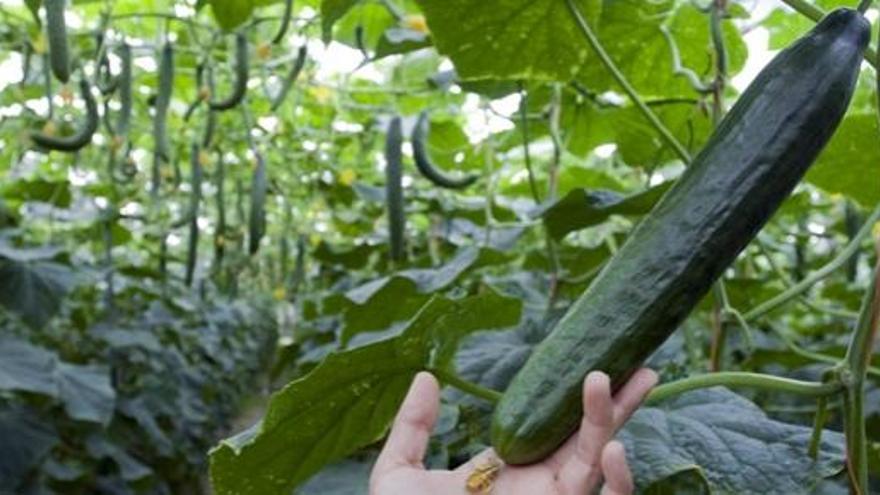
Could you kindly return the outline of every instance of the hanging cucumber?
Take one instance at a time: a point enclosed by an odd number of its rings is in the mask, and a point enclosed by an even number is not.
[[[123,43],[119,48],[118,55],[120,58],[120,73],[118,77],[118,85],[120,108],[115,131],[116,136],[126,140],[128,136],[130,127],[133,105],[132,92],[133,84],[132,57],[131,48],[127,43]]]
[[[194,143],[191,148],[191,199],[189,211],[189,230],[188,249],[186,263],[185,280],[186,286],[191,286],[194,276],[195,269],[197,261],[199,236],[198,217],[199,207],[201,200],[202,168],[200,156],[201,152],[199,145]]]
[[[214,249],[214,266],[213,271],[218,274],[221,270],[225,252],[226,234],[225,175],[225,163],[222,152],[217,151],[217,164],[216,181],[215,185],[216,189],[215,197],[217,212],[217,222],[215,230]]]
[[[271,109],[274,113],[283,103],[294,82],[296,81],[305,65],[307,58],[307,49],[306,45],[302,45],[299,49],[293,65],[290,71],[284,80],[281,88],[278,94],[271,104]]]
[[[285,4],[280,26],[278,31],[272,40],[272,44],[279,44],[283,39],[288,29],[291,20],[293,9],[293,0],[285,0]]]
[[[403,139],[401,120],[399,116],[394,116],[391,121],[386,134],[385,155],[386,165],[385,169],[386,177],[386,200],[388,216],[390,256],[393,261],[402,261],[405,257],[404,237],[405,225],[404,201],[402,183],[402,152],[401,148]]]
[[[469,175],[458,178],[449,177],[444,173],[432,162],[427,149],[427,140],[430,123],[427,112],[423,111],[419,116],[416,124],[412,132],[411,138],[413,150],[413,158],[419,172],[426,178],[439,187],[450,189],[462,189],[474,183],[479,177],[475,175]]]
[[[205,118],[205,123],[203,131],[202,146],[206,148],[210,147],[213,141],[214,133],[216,128],[217,116],[217,112],[210,108],[208,108]],[[205,88],[208,94],[213,93],[215,87],[214,85],[213,68],[207,67],[205,74],[205,79],[206,81]]]
[[[160,55],[158,79],[159,83],[154,105],[153,134],[154,144],[153,165],[151,185],[151,191],[153,195],[157,195],[161,181],[161,162],[169,160],[170,154],[167,133],[167,115],[172,95],[174,82],[174,54],[172,45],[166,42]]]
[[[211,109],[220,111],[227,110],[234,108],[242,101],[246,93],[249,68],[248,42],[244,33],[238,32],[235,37],[235,44],[234,67],[235,76],[233,90],[231,94],[225,99],[218,101],[210,101],[209,105]]]
[[[255,156],[256,164],[252,181],[251,190],[251,198],[249,220],[249,252],[252,256],[257,253],[259,249],[261,240],[265,234],[266,230],[266,215],[265,206],[267,191],[267,174],[265,162],[261,154],[255,152]]]
[[[67,152],[74,152],[79,150],[89,144],[99,124],[99,117],[96,101],[91,92],[91,87],[84,76],[80,81],[80,92],[86,108],[86,113],[85,120],[79,130],[68,136],[57,137],[48,135],[41,132],[32,132],[30,135],[31,140],[40,147],[46,149]]]
[[[813,30],[777,55],[743,93],[690,166],[630,236],[581,297],[571,307],[514,378],[494,412],[491,433],[492,444],[501,459],[514,465],[540,461],[558,448],[577,427],[582,414],[581,393],[583,379],[590,370],[602,370],[610,376],[613,388],[618,389],[638,366],[666,340],[795,187],[838,126],[848,106],[870,34],[869,23],[855,10],[839,9],[826,16]]]
[[[46,16],[46,25],[50,66],[53,73],[57,79],[63,83],[69,82],[71,71],[71,65],[69,52],[65,17],[64,16],[66,0],[44,0],[43,4]]]

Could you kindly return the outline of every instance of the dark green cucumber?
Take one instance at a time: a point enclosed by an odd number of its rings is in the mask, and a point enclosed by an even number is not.
[[[576,429],[582,414],[581,389],[584,376],[593,369],[606,372],[615,390],[665,341],[792,191],[836,129],[850,102],[869,35],[869,23],[854,10],[839,9],[826,16],[812,31],[776,56],[740,97],[698,156],[633,233],[515,376],[495,410],[491,430],[492,445],[505,463],[522,464],[539,461],[555,451]]]
[[[91,92],[91,87],[84,76],[80,82],[80,88],[81,96],[85,102],[86,112],[85,120],[81,128],[71,135],[59,137],[50,136],[40,132],[32,132],[30,135],[32,141],[39,146],[46,149],[67,152],[74,152],[79,150],[89,144],[99,125],[99,117],[96,101]]]
[[[161,181],[161,162],[170,160],[170,154],[167,133],[167,115],[172,95],[174,83],[174,54],[172,44],[165,42],[159,59],[158,88],[154,104],[153,135],[154,142],[153,165],[151,183],[151,191],[154,196],[158,194]]]
[[[304,43],[299,49],[293,65],[290,71],[283,81],[282,86],[278,94],[271,104],[271,109],[273,112],[279,108],[284,101],[293,84],[297,79],[305,65],[307,58],[307,47]]]
[[[217,112],[209,107],[205,117],[205,122],[203,130],[202,146],[206,148],[210,147],[213,141],[217,120]],[[213,73],[213,68],[208,67],[205,73],[206,86],[209,93],[213,93],[215,87]]]
[[[386,200],[388,215],[390,254],[391,259],[395,261],[402,261],[405,257],[404,239],[405,223],[404,203],[402,183],[402,152],[401,148],[403,140],[401,118],[395,115],[390,122],[386,136],[385,154],[386,164],[385,170],[386,176]]]
[[[293,0],[285,0],[285,5],[278,31],[272,40],[272,44],[279,44],[284,38],[289,26],[291,20],[293,9]]]
[[[69,82],[71,71],[71,67],[68,43],[65,17],[64,16],[66,0],[44,0],[44,6],[46,17],[46,25],[50,66],[53,73],[57,79],[64,83]]]
[[[248,41],[244,33],[238,32],[235,37],[234,72],[235,76],[232,93],[226,98],[219,101],[210,101],[209,105],[211,109],[220,111],[227,110],[234,108],[242,101],[246,93],[249,67]]]
[[[215,273],[219,273],[222,267],[225,252],[226,236],[226,215],[225,192],[225,162],[223,157],[223,153],[218,150],[216,160],[217,164],[216,181],[215,185],[216,189],[215,197],[217,213],[217,218],[214,236],[214,265],[213,269]]]
[[[115,131],[116,135],[123,138],[127,138],[129,132],[133,105],[132,92],[133,84],[132,57],[131,48],[127,43],[123,43],[119,48],[118,55],[120,58],[121,69],[118,78],[119,83],[118,85],[120,108]]]
[[[411,139],[413,150],[414,161],[420,173],[426,178],[439,187],[451,189],[462,189],[474,183],[479,178],[475,175],[468,175],[458,178],[450,177],[441,171],[432,161],[429,155],[427,147],[427,142],[428,132],[430,124],[427,112],[423,111],[419,116],[416,124],[412,132]]]
[[[268,185],[266,166],[264,159],[260,153],[255,153],[256,166],[254,172],[251,188],[251,198],[249,220],[249,253],[252,255],[257,253],[259,249],[261,241],[266,231],[266,211],[265,207]]]
[[[186,263],[185,280],[186,286],[191,286],[194,276],[198,253],[199,230],[198,223],[198,215],[202,192],[202,168],[200,160],[200,149],[199,145],[194,143],[191,148],[191,192],[191,196],[189,212],[189,230],[188,249]]]

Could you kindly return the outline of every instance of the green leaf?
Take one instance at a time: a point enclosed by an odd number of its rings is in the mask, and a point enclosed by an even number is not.
[[[435,44],[439,52],[451,58],[461,79],[557,80],[568,81],[589,55],[589,47],[585,44],[564,2],[553,0],[501,0],[489,2],[482,0],[417,0],[424,13]],[[598,20],[602,7],[601,0],[577,0],[587,19],[594,23]]]
[[[251,15],[254,9],[254,4],[252,0],[209,0],[215,20],[220,27],[227,31],[232,30],[244,23]]]
[[[460,338],[473,331],[510,326],[519,320],[519,301],[489,293],[457,301],[434,296],[409,323],[401,335],[351,350],[331,354],[307,376],[291,383],[273,396],[264,420],[252,428],[223,442],[211,452],[211,474],[214,490],[219,495],[286,494],[316,473],[324,466],[382,438],[391,422],[415,373],[432,366],[443,367],[449,363]]]
[[[611,58],[639,93],[645,98],[665,96],[694,96],[695,92],[687,81],[674,73],[671,48],[660,30],[661,25],[667,26],[678,49],[682,65],[694,71],[702,78],[708,78],[711,74],[713,52],[711,48],[708,15],[701,12],[691,3],[668,0],[645,1],[641,0],[619,0],[606,3],[599,24],[599,38]],[[730,20],[723,22],[723,29],[728,57],[728,71],[731,76],[739,72],[744,65],[747,55],[747,48],[737,28]],[[597,62],[584,65],[578,79],[587,87],[598,92],[609,89],[619,92],[619,88],[605,67]],[[580,46],[586,42],[579,39]]]
[[[34,468],[38,466],[60,439],[52,426],[43,421],[32,411],[17,407],[11,407],[0,410],[0,438],[4,439],[0,445],[0,486],[4,491],[8,489],[10,494],[21,485]]]
[[[609,191],[588,191],[584,189],[576,189],[555,203],[546,208],[542,214],[543,220],[551,236],[557,239],[565,237],[568,233],[604,222],[612,215],[643,215],[648,213],[671,185],[670,181],[650,188],[644,191],[627,196],[623,196]]]
[[[42,21],[39,15],[39,10],[42,4],[42,0],[25,0],[25,4],[28,9],[32,15],[37,26],[42,26]]]
[[[43,179],[34,179],[32,180],[21,180],[10,183],[3,190],[3,195],[7,200],[26,201],[35,201],[44,202],[62,208],[68,208],[71,203],[72,197],[70,189],[70,184],[67,180],[59,181],[50,181]]]
[[[323,0],[321,3],[321,16],[322,36],[324,43],[328,43],[332,40],[333,25],[340,19],[361,0]]]
[[[0,252],[0,305],[19,316],[26,324],[35,329],[41,328],[59,311],[62,301],[75,281],[73,272],[68,267],[55,262],[42,259],[28,260],[17,260],[5,256],[9,253]]]
[[[373,458],[366,462],[362,461],[346,460],[328,466],[315,476],[298,491],[295,495],[362,495],[369,492],[369,478],[373,463]]]
[[[806,176],[807,181],[831,193],[837,193],[845,195],[865,206],[870,207],[880,202],[880,190],[867,184],[864,179],[873,175],[876,164],[880,162],[880,147],[866,144],[877,142],[880,134],[876,115],[872,114],[851,114],[845,118],[830,141]]]
[[[109,368],[103,365],[78,365],[62,362],[55,353],[21,340],[7,338],[0,340],[0,390],[22,391],[50,396],[62,402],[68,415],[74,419],[109,425],[115,406],[115,392],[110,383]]]
[[[711,493],[734,493],[742,495],[787,495],[795,493],[808,493],[821,479],[839,473],[844,467],[844,440],[840,432],[824,431],[818,460],[814,462],[806,453],[812,428],[773,420],[752,402],[724,388],[712,388],[688,393],[663,403],[658,407],[645,407],[637,411],[617,436],[624,444],[638,485],[642,487],[685,471],[696,471],[703,477]]]

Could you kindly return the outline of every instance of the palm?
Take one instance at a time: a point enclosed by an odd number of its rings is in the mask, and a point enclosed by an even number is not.
[[[493,484],[493,493],[509,495],[532,494],[536,493],[566,495],[581,494],[593,489],[605,478],[604,494],[629,494],[632,490],[632,483],[623,450],[619,443],[610,441],[616,431],[632,413],[656,381],[656,375],[649,370],[640,370],[613,399],[610,394],[607,377],[600,374],[591,375],[585,382],[584,394],[585,412],[579,433],[573,436],[551,456],[542,462],[525,466],[503,466]],[[416,487],[421,495],[461,495],[467,493],[466,482],[475,468],[498,458],[489,449],[453,471],[425,470],[422,461],[430,432],[436,419],[439,396],[438,384],[429,374],[417,377],[402,407],[385,447],[374,468],[371,479],[371,495],[410,495]]]

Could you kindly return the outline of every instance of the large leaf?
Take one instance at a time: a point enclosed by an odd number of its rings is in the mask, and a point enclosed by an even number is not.
[[[326,44],[332,39],[332,26],[361,0],[322,0],[321,5],[321,15],[322,37]]]
[[[685,471],[696,471],[702,476],[712,493],[734,493],[740,495],[787,495],[808,492],[820,480],[840,472],[844,464],[844,440],[840,433],[824,431],[818,460],[814,462],[807,454],[812,428],[779,422],[770,418],[752,402],[722,387],[689,393],[663,403],[658,407],[642,407],[618,435],[625,445],[638,485],[645,486]]]
[[[0,463],[0,493],[12,493],[23,481],[33,468],[39,464],[60,439],[52,427],[39,419],[33,412],[20,408],[6,408],[0,411]]]
[[[36,248],[28,250],[17,249],[0,244],[0,305],[21,317],[24,322],[33,328],[41,328],[60,308],[62,300],[76,280],[73,272],[66,266],[50,260],[57,254],[57,250],[49,248]]]
[[[436,296],[410,321],[403,333],[396,337],[330,355],[306,377],[292,382],[273,396],[264,419],[252,428],[221,443],[211,452],[211,476],[217,495],[287,494],[326,465],[380,439],[385,433],[415,373],[432,366],[443,367],[449,363],[459,338],[473,331],[510,326],[518,321],[520,302],[490,293],[457,301]]]
[[[599,38],[614,62],[643,97],[660,96],[694,96],[694,90],[684,78],[674,73],[672,51],[660,29],[661,24],[667,26],[680,55],[682,65],[694,71],[702,78],[709,79],[712,66],[712,54],[708,15],[701,12],[691,3],[671,0],[618,0],[605,3],[599,24]],[[724,21],[723,28],[728,58],[728,73],[735,75],[743,66],[747,57],[747,48],[736,26],[730,21]],[[605,67],[598,62],[585,64],[577,78],[594,91],[609,89],[620,92],[619,88]]]
[[[865,143],[877,142],[880,136],[876,114],[851,114],[845,118],[831,140],[807,175],[807,181],[829,192],[843,194],[866,206],[870,207],[880,202],[880,189],[866,185],[865,178],[875,174],[876,163],[880,163],[880,146],[866,146]]]
[[[343,346],[348,345],[352,338],[364,332],[371,332],[389,329],[393,324],[405,321],[413,316],[429,298],[432,293],[445,289],[481,261],[493,258],[494,251],[472,247],[463,248],[447,263],[436,268],[402,270],[393,276],[380,278],[346,292],[346,297],[354,304],[345,311],[341,342]]]
[[[461,79],[508,79],[571,80],[574,71],[588,58],[589,51],[565,3],[557,0],[501,0],[489,2],[482,0],[417,0],[424,12],[437,49],[451,58]],[[578,0],[581,9],[591,22],[598,20],[602,7],[601,0]]]
[[[105,424],[109,424],[115,405],[115,392],[111,385],[109,367],[102,365],[76,365],[61,361],[55,353],[23,341],[7,337],[0,340],[0,390],[21,391],[50,396],[60,401],[71,418],[79,420]]]
[[[602,223],[612,215],[627,215],[632,216],[643,215],[649,212],[670,186],[673,182],[665,182],[641,192],[627,196],[608,191],[588,191],[584,189],[576,189],[555,203],[546,208],[542,214],[544,223],[552,237],[558,239],[564,238],[570,232]]]

